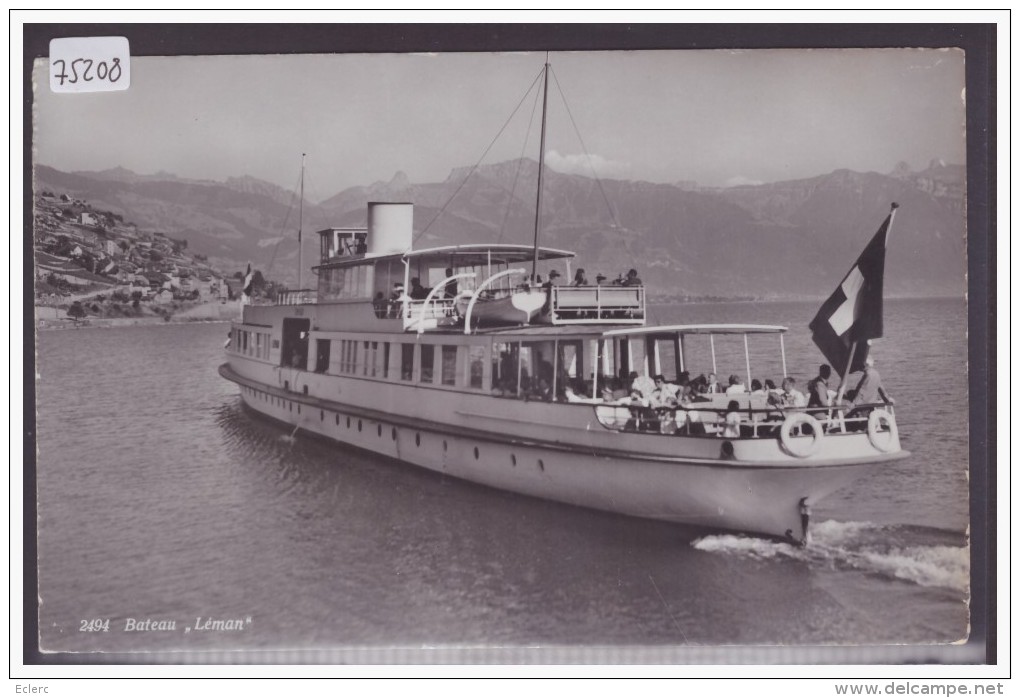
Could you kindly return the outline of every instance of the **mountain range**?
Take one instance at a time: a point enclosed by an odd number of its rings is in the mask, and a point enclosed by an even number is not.
[[[691,296],[822,297],[830,293],[885,218],[893,201],[900,204],[888,245],[886,280],[887,295],[962,295],[966,288],[965,167],[936,161],[920,172],[901,164],[888,174],[840,170],[806,179],[724,188],[704,188],[689,182],[666,184],[626,180],[605,180],[545,170],[541,245],[577,251],[575,266],[584,267],[592,280],[599,271],[611,278],[633,266],[654,293]],[[93,207],[119,213],[143,229],[189,240],[190,250],[203,254],[224,270],[242,269],[249,260],[269,278],[296,281],[298,196],[271,183],[245,176],[221,182],[180,178],[172,174],[139,175],[125,169],[67,173],[39,164],[35,169],[35,191],[47,189],[88,201]],[[306,201],[302,210],[305,267],[316,261],[319,247],[314,231],[329,226],[364,226],[368,201],[413,201],[416,248],[470,242],[507,242],[532,244],[538,164],[530,159],[453,170],[444,182],[414,184],[401,172],[388,181],[346,189],[317,204]]]

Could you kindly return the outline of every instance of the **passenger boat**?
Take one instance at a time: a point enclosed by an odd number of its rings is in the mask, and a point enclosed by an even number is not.
[[[700,394],[656,407],[612,392],[637,387],[660,373],[672,384],[682,383],[691,361],[690,343],[707,338],[714,350],[716,338],[774,342],[787,376],[783,326],[732,324],[648,325],[644,286],[536,286],[536,265],[569,264],[573,253],[537,245],[479,244],[413,249],[413,203],[368,202],[366,227],[322,229],[317,289],[284,292],[272,304],[246,304],[241,321],[233,324],[221,375],[239,385],[244,406],[291,427],[454,477],[508,491],[626,515],[807,542],[810,506],[874,467],[907,456],[900,446],[893,407],[885,404],[857,405],[853,413],[836,407],[806,408],[786,405],[751,391]],[[416,277],[431,288],[425,297],[413,298],[404,291]],[[745,352],[747,385],[751,386],[751,363]]]

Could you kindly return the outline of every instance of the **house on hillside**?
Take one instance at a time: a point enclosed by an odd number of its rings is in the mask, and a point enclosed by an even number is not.
[[[93,214],[89,212],[84,211],[80,213],[78,222],[82,225],[91,226],[97,225],[97,219]]]
[[[140,275],[145,279],[150,287],[154,289],[165,288],[169,289],[170,283],[170,277],[158,272],[148,271]]]

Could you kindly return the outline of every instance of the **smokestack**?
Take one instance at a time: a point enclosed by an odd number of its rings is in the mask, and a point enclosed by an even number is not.
[[[413,238],[413,203],[368,202],[368,229],[367,250],[368,254],[385,254],[402,253],[411,249]]]

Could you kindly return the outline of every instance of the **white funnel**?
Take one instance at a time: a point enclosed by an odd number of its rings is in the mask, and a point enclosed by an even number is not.
[[[368,231],[367,250],[368,254],[385,254],[402,253],[411,249],[413,237],[413,203],[368,202]]]

